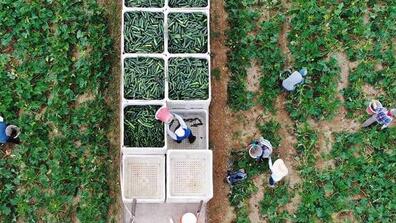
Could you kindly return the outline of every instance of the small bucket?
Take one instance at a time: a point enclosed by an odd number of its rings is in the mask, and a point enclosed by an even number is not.
[[[249,145],[248,150],[249,148],[249,154],[252,158],[256,159],[261,156],[262,156],[263,152],[263,150],[261,146],[256,144],[252,144],[254,145]]]
[[[159,109],[158,110],[155,115],[155,117],[156,119],[161,121],[165,123],[169,123],[173,120],[173,116],[170,112],[168,108],[164,106]]]
[[[380,103],[378,100],[372,100],[368,106],[366,110],[366,112],[370,115],[376,114],[375,113],[377,109],[382,107],[381,101]]]

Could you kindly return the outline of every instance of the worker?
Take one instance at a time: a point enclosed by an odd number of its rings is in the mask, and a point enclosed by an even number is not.
[[[20,130],[17,126],[13,125],[10,125],[5,122],[3,117],[1,115],[0,117],[0,144],[4,144],[9,143],[19,144],[20,142],[19,138]]]
[[[273,148],[270,142],[262,137],[258,138],[260,139],[253,140],[253,142],[248,146],[249,154],[250,156],[258,161],[262,160],[264,158],[268,158],[272,153]]]
[[[272,160],[270,156],[268,159],[269,165],[269,169],[271,170],[271,174],[269,178],[269,186],[273,188],[277,182],[279,182],[284,177],[288,174],[288,170],[282,159],[279,159],[274,162],[274,164],[272,164]]]
[[[371,125],[376,122],[382,125],[381,130],[386,128],[392,123],[393,119],[396,115],[396,109],[392,109],[388,111],[387,109],[380,104],[379,103],[380,106],[375,107],[375,109],[373,112],[372,116],[363,123],[363,127],[367,127]],[[372,108],[372,107],[370,104],[370,108]]]
[[[170,128],[170,123],[165,123],[167,134],[174,140],[178,143],[181,143],[183,140],[188,138],[188,139],[190,143],[194,143],[196,139],[196,136],[193,135],[192,131],[186,124],[182,117],[174,113],[172,113],[173,117],[176,118],[179,123],[179,126],[177,126],[175,131],[173,132]]]

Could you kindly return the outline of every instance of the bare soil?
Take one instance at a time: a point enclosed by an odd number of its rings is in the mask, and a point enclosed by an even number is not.
[[[252,223],[265,222],[261,217],[259,212],[260,208],[259,207],[259,203],[264,197],[264,182],[266,181],[267,177],[264,173],[263,175],[257,176],[253,179],[254,183],[258,188],[258,190],[249,200],[249,210],[250,210],[249,214],[249,218]]]
[[[227,18],[227,14],[224,8],[224,1],[217,0],[211,2],[211,17],[212,15],[211,32],[216,33],[216,37],[211,40],[211,51],[216,53],[212,55],[212,67],[220,70],[220,79],[212,78],[212,101],[210,109],[210,139],[211,145],[214,155],[214,174],[214,196],[208,204],[208,221],[215,223],[231,223],[235,217],[234,211],[230,204],[228,199],[229,187],[224,180],[226,176],[229,158],[231,149],[229,140],[230,138],[230,133],[228,124],[230,113],[227,106],[227,87],[229,79],[229,73],[226,65],[227,63],[227,53],[228,49],[225,45],[226,36],[224,32],[228,29]]]

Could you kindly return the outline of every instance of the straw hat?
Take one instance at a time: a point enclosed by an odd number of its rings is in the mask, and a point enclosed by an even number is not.
[[[197,223],[197,217],[192,213],[187,213],[183,215],[181,221],[181,223]]]
[[[272,172],[272,176],[271,174],[272,179],[276,182],[280,181],[281,179],[287,175],[288,175],[288,170],[283,160],[281,159],[277,159],[272,166],[271,170]]]

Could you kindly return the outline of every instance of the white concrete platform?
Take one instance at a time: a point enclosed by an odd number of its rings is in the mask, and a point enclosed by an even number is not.
[[[136,217],[134,223],[170,223],[170,218],[172,218],[175,223],[179,223],[181,216],[185,213],[190,212],[195,214],[199,207],[199,203],[181,204],[177,204],[166,203],[162,204],[137,204],[136,209]],[[206,223],[206,204],[204,204],[202,208],[201,213],[198,220],[198,223]],[[129,212],[124,209],[124,223],[130,223],[129,218]],[[131,204],[126,204],[130,211],[131,209]]]

